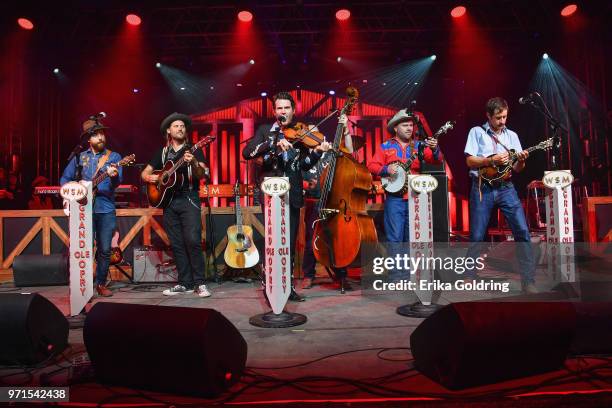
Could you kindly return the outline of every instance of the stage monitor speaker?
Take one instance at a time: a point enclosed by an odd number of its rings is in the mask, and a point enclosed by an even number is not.
[[[103,383],[120,385],[149,390],[212,397],[221,393],[240,378],[247,359],[247,344],[235,326],[220,313],[212,309],[99,302],[93,306],[86,318],[83,332],[85,344],[97,378]]]
[[[556,370],[562,367],[570,349],[575,328],[575,310],[570,302],[464,302],[451,304],[441,309],[422,322],[410,336],[411,348],[417,369],[428,377],[450,389],[460,389],[499,382],[510,379]]]
[[[68,285],[68,257],[63,254],[59,254],[43,255],[37,254],[35,255],[22,255],[15,257],[12,265],[14,281],[15,286],[20,287],[41,286]]]
[[[63,351],[68,343],[68,334],[69,328],[68,321],[58,308],[45,298],[37,294],[1,293],[0,298],[0,364],[13,365],[31,365],[39,363]]]

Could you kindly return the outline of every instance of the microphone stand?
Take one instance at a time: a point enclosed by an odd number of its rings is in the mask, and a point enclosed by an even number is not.
[[[567,133],[568,131],[557,119],[553,117],[541,95],[538,92],[533,93],[537,96],[541,103],[541,105],[537,104],[531,97],[527,102],[527,104],[542,114],[547,121],[550,128],[553,134],[553,144],[551,158],[551,162],[549,166],[551,170],[558,170],[560,165],[559,160],[560,153],[559,151],[561,143],[561,138],[559,134],[559,130],[562,130]]]

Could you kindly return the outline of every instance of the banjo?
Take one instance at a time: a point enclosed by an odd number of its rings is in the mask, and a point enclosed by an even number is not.
[[[404,194],[408,188],[408,176],[410,173],[410,168],[412,164],[417,157],[418,153],[416,150],[405,163],[398,161],[394,161],[387,164],[390,165],[394,165],[396,170],[395,174],[385,177],[381,177],[381,183],[384,190],[390,193],[395,193]],[[446,133],[453,128],[456,122],[454,121],[447,121],[444,125],[440,127],[436,133],[431,136],[433,138],[437,140],[441,135]]]

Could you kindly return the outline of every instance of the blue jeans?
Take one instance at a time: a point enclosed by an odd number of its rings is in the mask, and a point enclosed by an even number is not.
[[[481,243],[485,238],[490,217],[494,207],[498,206],[504,215],[510,227],[517,246],[519,267],[523,284],[534,283],[535,264],[531,239],[523,208],[512,183],[508,182],[499,187],[494,188],[483,182],[479,190],[478,179],[473,179],[470,194],[470,239],[471,245],[467,253],[467,257],[479,257],[483,247]],[[475,272],[472,270],[465,273],[469,277],[475,277]],[[482,200],[479,194],[482,193]]]
[[[205,263],[202,246],[201,204],[197,191],[190,192],[176,192],[171,202],[164,210],[163,224],[171,245],[178,276],[178,283],[188,289],[195,288],[204,283]]]
[[[394,257],[399,254],[408,253],[410,236],[409,231],[409,223],[408,219],[409,213],[408,200],[401,197],[394,196],[387,194],[385,198],[384,207],[384,224],[385,234],[387,239],[388,257]],[[389,280],[393,282],[405,279],[410,279],[410,275],[408,271],[404,270],[397,271],[394,269],[389,271]]]
[[[97,246],[96,259],[97,266],[96,273],[96,284],[102,285],[106,284],[110,261],[112,237],[116,226],[116,215],[115,211],[107,213],[94,213],[92,219],[92,225]]]

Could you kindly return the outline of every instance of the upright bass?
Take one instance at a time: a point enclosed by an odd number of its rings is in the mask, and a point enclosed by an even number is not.
[[[339,268],[346,267],[353,263],[360,254],[363,244],[377,244],[377,234],[374,223],[373,218],[367,214],[365,207],[368,195],[372,186],[372,177],[366,166],[356,161],[352,156],[340,153],[340,145],[344,130],[344,124],[339,124],[335,134],[332,156],[321,177],[321,197],[318,207],[318,218],[315,222],[313,240],[313,249],[317,261],[326,266]],[[348,115],[357,101],[358,90],[350,86],[347,90],[347,100],[340,113]]]

